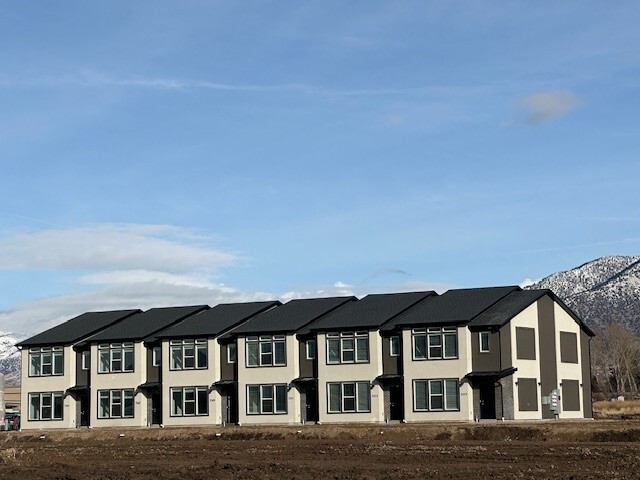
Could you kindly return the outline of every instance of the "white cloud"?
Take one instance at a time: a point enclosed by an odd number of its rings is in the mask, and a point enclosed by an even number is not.
[[[584,104],[575,94],[568,90],[557,90],[555,91],[545,91],[532,94],[525,97],[521,100],[521,107],[524,113],[521,123],[532,125],[547,123],[563,116]]]
[[[236,255],[218,250],[212,246],[215,237],[183,228],[165,225],[115,224],[101,224],[92,226],[58,229],[54,228],[30,232],[10,232],[0,236],[0,269],[9,270],[44,269],[130,270],[144,270],[180,273],[198,271],[212,272],[235,263],[238,259]]]
[[[542,278],[534,279],[527,278],[518,284],[520,288],[525,288],[530,286],[540,281],[541,279]]]

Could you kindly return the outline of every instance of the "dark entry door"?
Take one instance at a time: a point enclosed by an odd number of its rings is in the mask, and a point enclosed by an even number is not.
[[[80,426],[85,427],[89,426],[90,399],[89,394],[84,393],[79,396],[80,410]]]
[[[480,419],[496,419],[495,392],[494,382],[491,380],[489,381],[484,381],[479,385],[480,407]]]
[[[237,395],[237,391],[235,387],[227,387],[225,392],[226,400],[226,411],[225,418],[227,424],[236,424],[238,421],[238,412]]]
[[[151,425],[158,425],[162,423],[162,397],[160,392],[155,392],[157,393],[152,393],[151,400],[152,406]]]
[[[403,393],[403,389],[402,385],[395,385],[390,387],[389,391],[390,397],[390,420],[396,420],[401,421],[404,417]]]
[[[316,422],[319,420],[318,399],[317,388],[315,384],[306,386],[306,422]]]

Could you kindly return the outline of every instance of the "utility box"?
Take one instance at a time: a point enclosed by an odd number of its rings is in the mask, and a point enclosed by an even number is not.
[[[561,412],[561,403],[560,390],[558,389],[553,389],[549,397],[549,402],[550,410],[558,416]]]

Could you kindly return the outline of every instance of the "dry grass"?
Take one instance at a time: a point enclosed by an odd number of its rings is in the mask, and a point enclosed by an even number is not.
[[[640,417],[640,400],[630,400],[626,401],[603,401],[595,402],[593,405],[594,414],[599,418],[633,417],[637,416]]]

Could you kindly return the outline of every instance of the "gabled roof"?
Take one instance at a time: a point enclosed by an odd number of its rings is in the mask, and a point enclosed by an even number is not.
[[[22,347],[52,345],[70,345],[77,342],[133,315],[141,313],[140,309],[134,309],[130,310],[105,311],[101,312],[87,312],[23,341],[18,343],[17,346]]]
[[[115,341],[134,340],[142,340],[167,327],[201,311],[211,308],[206,305],[199,305],[197,306],[187,306],[158,308],[154,308],[125,320],[87,339],[87,342]]]
[[[429,297],[437,294],[432,291],[419,292],[382,294],[370,294],[358,301],[352,302],[309,325],[302,334],[312,331],[320,331],[365,328],[377,328]]]
[[[459,325],[468,323],[508,294],[520,288],[516,286],[461,289],[450,290],[439,296],[432,296],[401,315],[380,330],[386,331],[405,326],[420,325]]]
[[[484,312],[472,321],[469,325],[470,329],[495,328],[500,328],[530,305],[546,295],[550,297],[564,309],[589,336],[595,336],[592,330],[556,295],[550,289],[536,289],[534,290],[515,291],[505,297],[496,304]]]
[[[347,303],[355,301],[357,297],[351,296],[349,297],[331,297],[325,298],[292,300],[285,304],[265,312],[253,318],[230,332],[229,335],[240,335],[270,333],[293,333],[334,310],[341,307]]]
[[[238,325],[252,317],[268,310],[274,307],[282,304],[278,301],[266,301],[262,302],[257,302],[230,304],[220,304],[212,308],[186,318],[185,320],[160,332],[155,335],[156,338],[180,338],[201,336],[210,337],[215,337]]]

